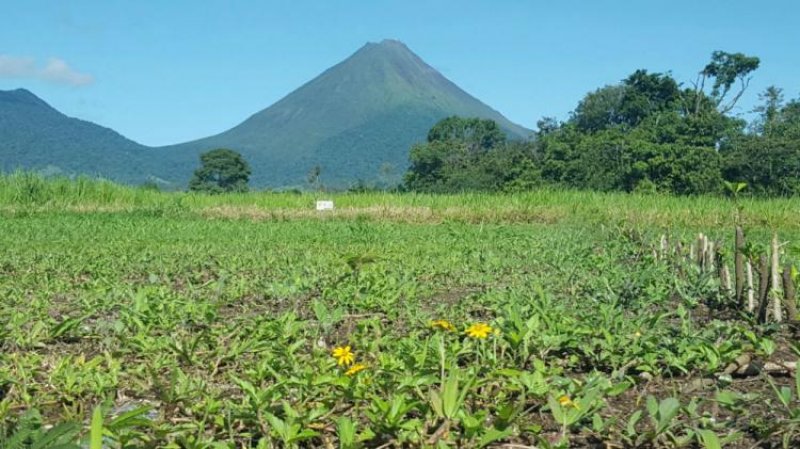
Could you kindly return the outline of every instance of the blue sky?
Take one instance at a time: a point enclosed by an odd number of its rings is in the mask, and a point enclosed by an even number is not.
[[[763,62],[737,112],[746,113],[757,101],[757,93],[772,84],[784,88],[787,99],[800,97],[800,1],[681,0],[669,1],[525,1],[521,0],[449,1],[324,0],[250,1],[80,1],[0,0],[0,89],[27,88],[64,113],[110,127],[132,139],[148,145],[164,145],[203,137],[228,129],[287,94],[370,41],[397,38],[458,85],[521,125],[532,128],[542,115],[565,119],[586,92],[621,79],[640,67],[659,72],[670,71],[681,81],[691,81],[716,49],[759,56]]]

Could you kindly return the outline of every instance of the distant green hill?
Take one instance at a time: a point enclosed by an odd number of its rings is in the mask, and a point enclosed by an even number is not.
[[[110,129],[85,121],[65,116],[27,90],[19,89],[11,91],[0,91],[0,168],[7,172],[20,168],[52,174],[82,174],[105,176],[121,182],[140,183],[148,178],[150,159],[145,153],[147,148],[122,136]]]
[[[530,131],[513,123],[448,80],[398,41],[387,40],[380,43],[369,43],[347,58],[271,106],[255,114],[234,128],[217,135],[178,145],[149,149],[100,126],[65,117],[28,92],[13,91],[4,95],[27,96],[34,105],[6,108],[0,99],[0,141],[10,142],[5,149],[0,147],[3,168],[56,166],[68,172],[97,173],[125,182],[140,182],[153,176],[184,187],[198,164],[198,154],[211,149],[225,147],[241,152],[252,166],[251,184],[256,187],[304,187],[308,170],[317,165],[322,167],[322,182],[331,187],[345,187],[359,180],[369,181],[390,178],[398,180],[407,167],[409,149],[414,143],[423,141],[430,127],[442,118],[453,115],[493,119],[513,138],[528,138]]]

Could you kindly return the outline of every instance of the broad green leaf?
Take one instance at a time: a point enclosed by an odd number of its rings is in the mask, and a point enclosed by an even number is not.
[[[102,411],[100,406],[98,406],[94,409],[91,421],[90,430],[90,442],[89,449],[102,449],[103,429],[103,416]]]
[[[713,431],[706,429],[697,430],[697,433],[700,437],[700,441],[705,449],[721,449],[721,444],[719,439],[717,435]]]
[[[337,421],[337,434],[339,439],[340,449],[350,449],[355,446],[356,438],[356,430],[354,422],[348,417],[340,417]]]
[[[80,429],[80,426],[74,423],[61,423],[51,428],[41,437],[35,440],[28,449],[51,449],[57,445],[61,445],[66,441],[64,440],[72,439],[77,435]],[[74,443],[67,446],[75,447]]]
[[[662,432],[668,428],[680,409],[680,403],[676,398],[670,397],[671,398],[666,398],[661,401],[658,408],[658,433]]]
[[[478,447],[482,448],[494,442],[498,441],[507,437],[513,434],[513,429],[509,428],[503,430],[499,430],[493,427],[492,427],[483,434],[478,442]]]

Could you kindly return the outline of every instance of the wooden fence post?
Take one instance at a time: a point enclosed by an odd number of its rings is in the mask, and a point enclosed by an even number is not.
[[[777,233],[776,232],[773,236],[771,248],[771,265],[770,269],[771,275],[771,294],[770,294],[773,307],[773,317],[776,322],[782,322],[782,305],[779,260],[779,249]]]
[[[705,242],[704,237],[702,233],[699,233],[697,241],[697,250],[696,259],[695,263],[702,269],[703,264],[705,257]]]
[[[682,278],[684,277],[684,271],[683,266],[685,261],[683,251],[683,247],[679,239],[675,244],[674,251],[675,251],[673,257],[674,257],[673,262],[678,276]]]
[[[743,252],[745,246],[743,229],[737,225],[735,233],[735,247],[734,264],[735,286],[735,291],[737,304],[744,309],[745,304],[744,291],[745,277],[744,256]]]
[[[705,265],[707,267],[707,271],[712,272],[716,271],[716,243],[711,240],[707,240],[706,254],[706,258]]]
[[[732,284],[731,279],[730,271],[727,265],[723,264],[720,265],[721,267],[719,275],[720,275],[720,282],[721,286],[725,293],[729,299],[734,293]]]
[[[701,245],[702,249],[700,252],[700,258],[699,263],[703,271],[707,271],[707,256],[709,249],[709,241],[707,236],[701,233]]]
[[[755,312],[755,306],[756,306],[754,285],[753,276],[753,268],[749,257],[746,262],[745,271],[746,271],[747,307],[747,311],[751,313]]]
[[[759,323],[766,323],[767,308],[769,296],[770,268],[768,260],[766,255],[762,254],[759,261],[760,280],[759,284],[758,307],[758,312],[757,319]]]
[[[783,285],[784,301],[787,312],[787,320],[794,323],[797,319],[797,311],[795,289],[794,283],[792,277],[792,265],[785,265],[783,272]]]

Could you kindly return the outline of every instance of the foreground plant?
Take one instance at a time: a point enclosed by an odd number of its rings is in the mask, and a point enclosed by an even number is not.
[[[489,335],[493,333],[494,329],[486,323],[474,323],[467,328],[465,332],[467,336],[477,339],[486,339]]]
[[[355,360],[355,355],[352,353],[350,345],[347,346],[337,347],[332,350],[332,355],[336,360],[338,365],[349,365],[353,364]]]

